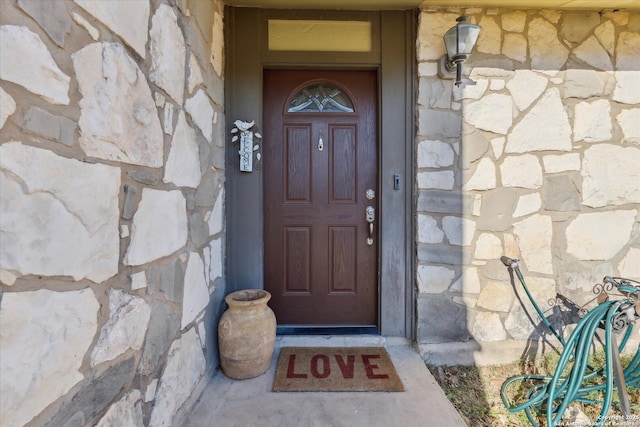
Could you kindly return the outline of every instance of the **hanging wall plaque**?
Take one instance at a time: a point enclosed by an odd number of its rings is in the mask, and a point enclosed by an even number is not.
[[[253,153],[255,152],[257,162],[261,161],[261,153],[257,151],[260,149],[259,144],[254,144],[254,139],[261,139],[262,137],[259,133],[252,131],[251,128],[255,125],[255,121],[248,122],[237,120],[234,123],[235,127],[230,131],[234,135],[232,138],[232,142],[239,142],[240,171],[245,172],[253,172]]]

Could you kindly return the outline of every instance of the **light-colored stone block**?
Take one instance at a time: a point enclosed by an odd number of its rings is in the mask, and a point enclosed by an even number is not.
[[[509,33],[505,34],[502,49],[502,54],[506,56],[519,62],[525,62],[527,58],[527,53],[528,43],[526,38],[520,34],[513,34]]]
[[[173,135],[174,131],[174,114],[175,108],[173,103],[167,102],[164,107],[163,112],[163,129],[165,134],[169,135]],[[181,115],[183,110],[179,110]]]
[[[500,312],[509,312],[515,298],[512,289],[506,284],[498,282],[490,281],[482,290],[479,296],[477,306],[491,311]]]
[[[208,223],[209,233],[210,236],[214,236],[218,234],[223,231],[224,217],[223,207],[224,203],[224,195],[225,197],[224,189],[221,189],[219,192],[214,204],[213,209],[207,222]]]
[[[618,211],[610,211],[579,214],[575,219],[571,221],[566,230],[567,253],[580,260],[610,260],[628,244],[638,210],[620,210]]]
[[[622,205],[634,203],[640,203],[640,167],[640,148],[632,147],[622,147],[612,144],[597,144],[585,149],[581,172],[583,180],[582,187],[582,203],[593,208],[615,205]]]
[[[542,201],[539,193],[531,193],[519,197],[517,205],[513,215],[514,219],[520,217],[539,211],[542,205]]]
[[[524,31],[527,13],[523,11],[509,11],[511,12],[506,12],[501,15],[501,22],[503,30],[511,32],[520,33]]]
[[[79,124],[81,129],[80,144],[87,155],[107,160],[112,160],[152,167],[160,167],[163,163],[163,135],[154,100],[145,76],[121,44],[95,43],[83,48],[72,55],[73,62],[82,98],[79,104],[81,108]]]
[[[499,259],[503,254],[503,248],[501,240],[495,234],[487,233],[481,233],[475,243],[474,259],[492,260]]]
[[[606,84],[606,74],[604,73],[593,70],[569,69],[565,73],[563,92],[564,98],[576,98],[585,99],[590,97],[603,95]]]
[[[438,60],[447,53],[442,38],[448,29],[456,25],[456,20],[459,15],[455,13],[420,13],[419,20],[417,44],[417,57],[418,61]]]
[[[616,116],[616,120],[622,131],[623,135],[623,142],[628,142],[638,144],[640,144],[640,108],[636,108],[629,110],[623,110]]]
[[[199,150],[196,132],[187,123],[184,112],[180,111],[171,144],[171,148],[167,159],[163,181],[167,183],[171,182],[177,186],[196,188],[199,184],[201,180]]]
[[[207,263],[207,268],[209,279],[209,283],[215,282],[217,278],[222,278],[224,273],[224,253],[222,248],[222,244],[223,240],[219,238],[211,241],[211,242],[208,248],[209,252],[209,259]],[[215,289],[216,287],[210,286],[210,295]]]
[[[542,70],[559,70],[565,64],[569,54],[569,50],[561,43],[558,37],[556,28],[550,23],[544,19],[540,18],[533,18],[529,23],[527,36],[529,41],[529,47],[531,58],[531,64],[533,69]]]
[[[640,278],[640,248],[630,247],[627,253],[618,265],[619,274],[623,277],[638,281]]]
[[[544,76],[535,72],[527,70],[517,70],[513,78],[508,81],[506,85],[513,97],[513,100],[518,110],[523,111],[527,109],[535,100],[539,98],[545,90],[548,84],[548,79]]]
[[[24,26],[8,25],[1,25],[0,30],[0,79],[9,81],[18,84],[33,93],[40,96],[49,103],[67,105],[70,101],[68,94],[70,77],[61,71],[53,59],[49,51],[38,35]]]
[[[421,189],[434,189],[449,190],[453,189],[454,185],[454,171],[431,171],[429,172],[422,172],[418,173],[418,187]]]
[[[109,409],[96,425],[96,427],[109,427],[117,425],[131,427],[144,427],[142,407],[142,395],[140,390],[134,389],[128,392],[118,401],[109,407]]]
[[[490,82],[490,90],[497,91],[499,91],[505,88],[506,84],[504,80],[500,79],[492,79]]]
[[[151,309],[142,298],[130,295],[121,290],[115,289],[110,289],[109,296],[109,318],[101,330],[100,335],[91,355],[91,365],[95,366],[101,363],[115,359],[129,349],[139,350],[142,346],[150,319]]]
[[[212,141],[214,111],[208,97],[202,89],[199,89],[193,97],[189,98],[185,103],[185,111],[189,114],[193,121],[198,127],[209,143],[213,142]]]
[[[514,235],[510,233],[503,233],[504,249],[504,254],[509,257],[517,259],[521,259],[521,255],[519,247],[516,239]]]
[[[640,85],[636,82],[640,81],[640,69],[636,70],[630,71],[616,71],[615,76],[616,82],[613,94],[613,100],[619,102],[627,104],[636,105],[640,104]]]
[[[510,311],[505,320],[504,325],[505,329],[513,339],[520,340],[532,340],[537,338],[536,327],[531,321],[531,315],[523,309],[520,305],[516,304]]]
[[[0,360],[0,378],[2,378],[2,393],[0,393],[0,424],[7,426],[20,426],[26,424],[47,406],[65,394],[85,377],[79,372],[84,355],[88,350],[96,334],[99,305],[91,289],[85,289],[80,291],[58,292],[46,290],[4,293],[0,308],[0,321],[2,328],[0,335],[0,346],[2,353]]]
[[[224,39],[223,16],[215,10],[213,16],[213,24],[211,27],[212,34],[211,53],[210,61],[216,74],[221,77],[223,76],[224,54]]]
[[[131,291],[135,290],[142,289],[147,287],[146,275],[145,271],[139,271],[141,272],[134,273],[130,275],[131,285]]]
[[[479,100],[466,105],[463,111],[464,120],[468,123],[473,125],[477,128],[500,134],[506,134],[513,122],[513,102],[510,96],[493,93],[483,97]]]
[[[418,87],[418,104],[427,107],[448,109],[451,105],[453,86],[453,82],[448,80],[443,80],[439,78],[428,78],[424,77],[420,79]]]
[[[481,290],[481,284],[480,279],[478,273],[478,268],[470,266],[465,266],[460,277],[455,281],[451,287],[452,291],[462,292],[464,294],[479,294]]]
[[[437,76],[438,70],[438,63],[436,62],[422,62],[418,64],[418,76],[421,77],[430,77]]]
[[[605,49],[609,55],[613,57],[614,53],[615,41],[615,30],[614,26],[611,21],[606,21],[600,25],[594,30],[594,34],[597,38],[600,43]]]
[[[183,33],[177,23],[177,17],[172,8],[162,3],[153,16],[150,33],[150,50],[152,62],[149,77],[154,83],[165,91],[178,105],[182,105],[184,97],[186,49]]]
[[[8,117],[10,117],[16,110],[16,104],[14,99],[5,91],[0,86],[0,129],[3,127]]]
[[[418,217],[417,232],[418,230],[418,242],[423,243],[438,243],[442,242],[444,235],[443,231],[438,227],[437,222],[435,218],[429,215],[419,214]]]
[[[473,173],[463,187],[463,190],[467,191],[478,190],[487,190],[496,188],[497,182],[495,165],[491,159],[485,157],[479,161]]]
[[[151,381],[147,387],[145,391],[144,398],[144,402],[147,403],[153,401],[155,397],[159,380],[156,378]]]
[[[141,265],[170,254],[183,247],[187,241],[188,232],[186,208],[186,200],[180,191],[163,191],[144,188],[142,194],[142,198],[133,219],[131,241],[124,259],[125,265]]]
[[[619,35],[616,47],[616,70],[623,71],[636,71],[640,70],[640,32],[622,31]]]
[[[494,18],[485,15],[481,19],[479,23],[482,29],[478,38],[476,48],[478,52],[493,54],[499,54],[501,50],[502,32],[500,27]]]
[[[193,93],[194,89],[199,85],[203,84],[204,82],[202,71],[198,63],[198,61],[194,53],[190,51],[189,60],[189,65],[188,88],[189,94]]]
[[[168,352],[167,361],[155,398],[155,402],[150,416],[149,427],[158,427],[169,426],[173,424],[173,418],[180,407],[191,395],[205,372],[206,363],[195,328],[191,328],[172,344]]]
[[[503,186],[508,187],[519,187],[523,188],[536,189],[541,187],[543,182],[542,171],[539,160],[535,155],[527,154],[517,156],[506,156],[500,166],[500,170]]]
[[[555,173],[567,171],[579,171],[581,167],[580,153],[568,153],[570,154],[554,155],[546,155],[542,157],[545,173]]]
[[[551,216],[535,214],[521,221],[514,224],[513,229],[521,256],[523,263],[530,272],[537,272],[547,274],[553,274],[552,253],[553,229]]]
[[[601,99],[593,102],[582,102],[576,105],[575,109],[574,130],[574,141],[596,142],[610,140],[612,135],[611,110],[609,101],[605,99]]]
[[[447,111],[443,111],[430,109],[418,108],[418,134],[421,135],[432,138],[458,138],[461,134],[461,119],[459,114]]]
[[[2,245],[0,256],[0,267],[18,272],[23,275],[34,274],[49,276],[70,276],[77,280],[84,278],[100,283],[118,272],[119,244],[118,226],[119,216],[120,169],[112,166],[85,163],[75,160],[60,157],[49,151],[24,145],[18,142],[9,142],[0,146],[0,169],[3,175],[3,184],[0,196],[0,230]]]
[[[96,0],[73,0],[80,6],[108,27],[117,34],[143,58],[146,56],[145,46],[147,42],[148,25],[150,10],[150,3],[146,1],[125,2]]]
[[[609,54],[600,43],[595,36],[591,36],[573,50],[573,53],[576,57],[590,66],[602,70],[612,70],[613,66]]]
[[[544,151],[548,150],[561,151],[571,151],[572,147],[571,138],[571,129],[568,116],[557,88],[550,88],[544,94],[523,118],[513,128],[507,138],[506,153],[523,153],[531,151]]]
[[[418,289],[420,293],[441,293],[447,290],[451,284],[453,279],[455,276],[455,271],[443,266],[428,266],[420,265],[417,270],[417,275]]]
[[[184,287],[184,294],[182,308],[182,312],[181,329],[183,329],[189,324],[207,307],[209,300],[208,284],[205,278],[204,262],[198,253],[191,251],[185,272]]]
[[[471,329],[471,333],[475,340],[488,342],[501,341],[505,340],[507,336],[499,316],[497,313],[480,311],[476,312],[472,328]]]
[[[469,246],[473,242],[476,228],[476,224],[474,220],[453,216],[447,216],[443,218],[442,223],[443,230],[450,244],[457,246]]]
[[[418,167],[441,168],[453,165],[454,159],[454,152],[451,145],[437,140],[423,140],[418,145]]]

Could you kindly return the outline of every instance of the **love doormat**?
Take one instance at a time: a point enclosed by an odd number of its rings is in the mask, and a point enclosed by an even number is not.
[[[386,350],[381,347],[352,347],[344,348],[322,347],[283,347],[280,353],[273,387],[273,391],[283,392],[288,391],[337,391],[341,392],[368,391],[388,391],[393,392],[404,391],[404,387]]]

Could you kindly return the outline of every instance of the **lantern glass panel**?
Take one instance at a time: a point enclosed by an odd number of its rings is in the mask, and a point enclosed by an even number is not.
[[[477,41],[480,31],[480,27],[476,25],[472,24],[460,24],[457,26],[458,34],[458,54],[470,55]]]

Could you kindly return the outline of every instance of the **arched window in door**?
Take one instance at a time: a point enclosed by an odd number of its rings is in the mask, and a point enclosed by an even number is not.
[[[325,82],[319,83],[315,82],[304,87],[292,97],[287,110],[288,113],[316,113],[320,112],[335,113],[352,113],[355,111],[353,102],[346,93],[334,85]]]

